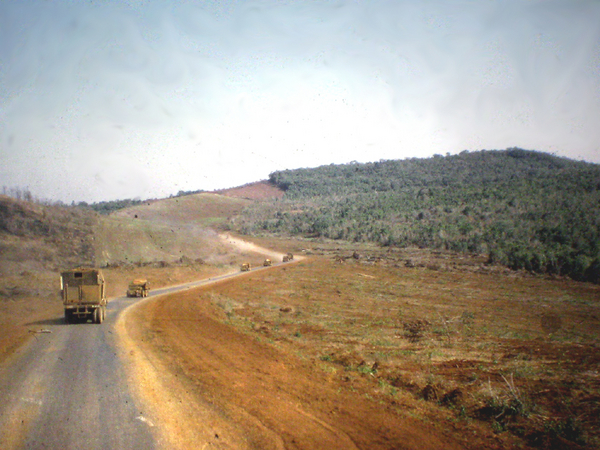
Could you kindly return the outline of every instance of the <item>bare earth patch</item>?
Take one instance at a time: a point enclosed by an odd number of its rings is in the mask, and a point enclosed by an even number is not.
[[[275,198],[282,198],[285,192],[266,181],[259,181],[261,182],[250,183],[246,185],[229,189],[217,191],[218,194],[229,197],[233,197],[254,200],[263,200]]]
[[[187,406],[209,408],[212,430],[191,427],[183,445],[215,444],[214,435],[229,436],[231,448],[475,448],[597,448],[600,412],[599,287],[565,280],[553,280],[515,274],[504,269],[484,266],[479,258],[371,248],[354,251],[329,245],[319,246],[297,242],[295,254],[304,246],[305,260],[209,287],[159,299],[133,311],[126,325],[156,369],[158,386],[177,386]],[[177,384],[163,380],[163,373],[172,373]]]
[[[314,361],[308,361],[262,342],[226,323],[227,314],[205,299],[214,289],[201,288],[152,301],[128,313],[125,328],[147,358],[145,362],[137,361],[135,377],[142,380],[140,391],[154,410],[155,417],[166,420],[164,441],[179,448],[201,448],[208,444],[217,448],[292,449],[320,448],[337,449],[367,448],[380,449],[399,448],[416,449],[463,448],[457,442],[435,426],[398,414],[394,405],[382,405],[348,388],[347,383],[318,368]],[[179,399],[179,411],[175,416],[171,409],[174,399]],[[183,434],[176,415],[181,414],[186,427]],[[217,289],[234,284],[229,282],[219,284]]]

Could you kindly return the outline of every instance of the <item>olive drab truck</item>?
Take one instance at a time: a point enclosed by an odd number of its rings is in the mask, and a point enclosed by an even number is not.
[[[105,294],[105,281],[102,273],[99,269],[85,268],[78,268],[61,272],[60,281],[61,292],[65,311],[65,319],[66,323],[71,323],[78,319],[91,319],[93,323],[101,324],[104,320],[106,313],[107,300]]]
[[[147,280],[143,279],[134,279],[129,285],[126,293],[127,297],[147,297],[149,292],[149,284]]]

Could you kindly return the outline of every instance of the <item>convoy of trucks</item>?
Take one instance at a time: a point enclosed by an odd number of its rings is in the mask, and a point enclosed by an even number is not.
[[[93,268],[77,268],[60,272],[60,288],[64,307],[65,323],[71,323],[83,319],[87,320],[91,319],[93,323],[100,324],[105,320],[107,304],[105,280],[101,270]],[[147,297],[150,289],[147,279],[134,279],[129,285],[126,293],[127,297]],[[251,271],[251,263],[243,263],[240,271]],[[293,254],[288,254],[283,257],[284,262],[292,260]],[[263,266],[271,266],[273,262],[269,259],[265,259]]]

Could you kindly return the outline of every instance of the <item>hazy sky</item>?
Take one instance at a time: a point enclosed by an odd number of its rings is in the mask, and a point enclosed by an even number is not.
[[[0,1],[0,186],[27,188],[38,198],[68,201],[164,197],[182,190],[225,188],[263,179],[276,170],[358,161],[363,162],[517,146],[600,163],[600,1],[561,0],[385,1],[381,0],[145,1]]]

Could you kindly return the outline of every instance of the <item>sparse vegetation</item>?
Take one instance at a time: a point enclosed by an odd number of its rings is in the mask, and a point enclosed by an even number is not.
[[[93,212],[66,206],[49,206],[7,197],[0,197],[0,245],[2,249],[2,263],[7,264],[23,264],[22,268],[53,269],[94,263],[93,229],[97,222],[97,215]]]
[[[476,259],[454,266],[447,261],[447,255],[423,250],[388,250],[375,247],[362,247],[362,259],[351,258],[357,245],[340,246],[338,242],[301,242],[313,258],[279,274],[259,276],[216,289],[219,294],[240,302],[235,324],[252,335],[265,337],[277,348],[300,354],[353,391],[384,405],[394,404],[430,420],[457,420],[453,426],[484,427],[508,448],[514,445],[553,448],[561,441],[562,448],[592,448],[600,443],[599,408],[592,399],[600,398],[600,386],[597,382],[600,358],[596,350],[600,337],[594,317],[598,317],[598,287],[574,282],[556,281],[533,277],[515,277],[511,272],[481,273]],[[281,320],[281,302],[303,314]],[[410,258],[422,263],[409,268],[403,263]],[[285,285],[285,299],[275,294]],[[428,265],[438,266],[437,270],[427,269]],[[244,323],[261,324],[248,327]]]

